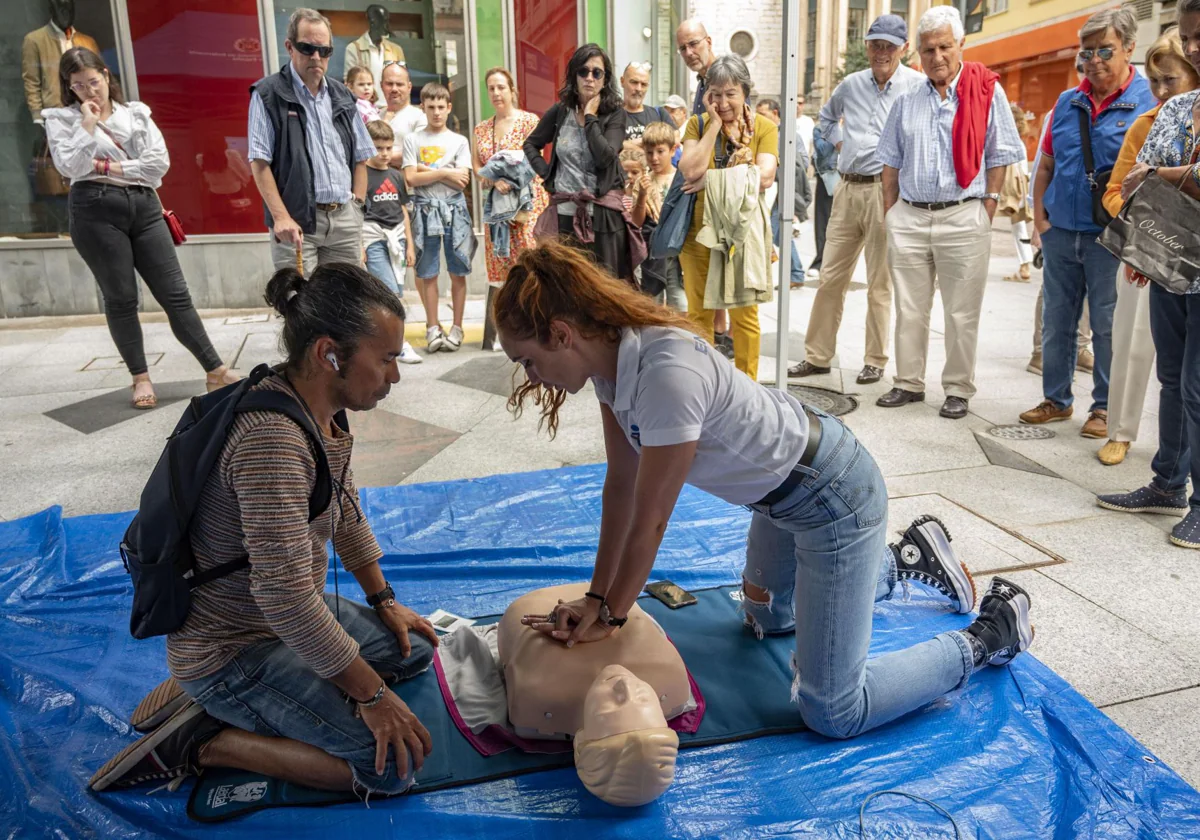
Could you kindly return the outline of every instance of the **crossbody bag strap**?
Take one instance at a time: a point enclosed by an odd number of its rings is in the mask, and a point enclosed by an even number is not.
[[[1077,107],[1082,142],[1081,146],[1085,171],[1091,191],[1096,191],[1095,170],[1090,130],[1091,117],[1089,108]]]

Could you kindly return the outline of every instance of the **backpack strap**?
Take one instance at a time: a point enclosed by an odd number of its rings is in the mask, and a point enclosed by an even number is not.
[[[327,509],[332,498],[332,480],[322,436],[307,411],[293,398],[284,392],[272,390],[257,390],[244,394],[235,408],[236,414],[265,411],[282,414],[298,424],[313,444],[316,461],[316,478],[312,494],[309,500],[309,522],[313,521]]]

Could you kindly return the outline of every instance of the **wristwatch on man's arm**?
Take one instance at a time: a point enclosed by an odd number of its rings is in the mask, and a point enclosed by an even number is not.
[[[378,611],[379,609],[394,606],[396,602],[393,588],[385,582],[385,586],[383,590],[367,597],[366,600],[367,605],[372,607]]]

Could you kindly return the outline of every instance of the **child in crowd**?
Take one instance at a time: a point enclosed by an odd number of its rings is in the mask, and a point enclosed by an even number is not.
[[[626,210],[631,213],[635,225],[642,226],[648,209],[647,205],[649,180],[646,174],[646,161],[639,141],[626,141],[632,143],[620,151],[618,158],[625,175],[625,185],[623,201]]]
[[[647,196],[643,203],[646,209],[643,219],[643,231],[647,238],[657,223],[663,202],[674,179],[676,170],[672,163],[672,156],[678,144],[676,129],[662,122],[655,122],[647,126],[641,139],[642,149],[648,172],[642,179]],[[666,304],[682,312],[687,312],[687,299],[683,288],[681,268],[677,256],[659,260],[649,260],[643,264],[643,284],[647,286],[645,279],[649,273],[654,285],[664,286]],[[635,206],[634,220],[638,219]]]
[[[374,80],[370,69],[364,66],[354,66],[346,74],[345,83],[355,97],[357,110],[365,124],[381,119],[380,114],[374,103],[375,91]]]
[[[462,324],[466,295],[466,275],[470,273],[476,242],[464,190],[469,186],[471,174],[471,154],[467,138],[446,128],[451,109],[450,91],[442,84],[430,83],[422,88],[421,99],[428,126],[408,134],[404,139],[403,166],[407,183],[414,196],[413,240],[417,251],[416,277],[426,314],[428,352],[459,350],[463,340]],[[451,279],[453,324],[448,334],[443,330],[438,318],[438,280],[443,252]]]
[[[363,228],[363,241],[366,252],[366,269],[399,296],[403,295],[406,268],[415,262],[408,193],[404,175],[391,166],[394,132],[389,124],[381,120],[374,120],[366,125],[377,153],[367,163],[367,187]],[[399,358],[401,363],[414,364],[423,361],[406,340]]]

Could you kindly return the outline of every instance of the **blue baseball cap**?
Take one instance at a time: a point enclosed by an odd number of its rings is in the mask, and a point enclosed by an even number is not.
[[[903,18],[896,15],[888,14],[876,18],[871,25],[865,37],[864,41],[879,40],[884,40],[896,46],[902,46],[908,41],[907,26]]]

